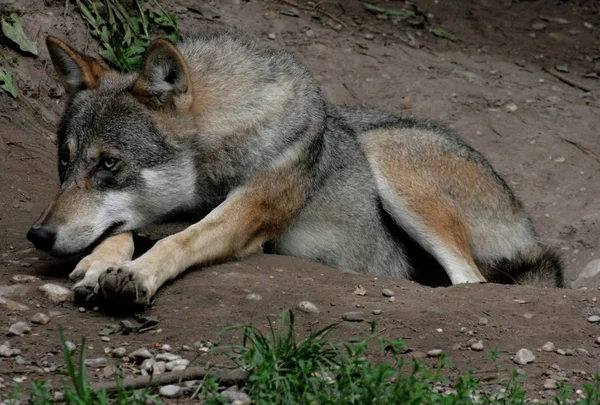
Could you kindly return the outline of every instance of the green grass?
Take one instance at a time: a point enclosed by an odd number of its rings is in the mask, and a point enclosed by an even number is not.
[[[105,0],[101,2],[92,0],[76,0],[79,12],[90,28],[90,35],[100,41],[99,54],[112,66],[121,71],[128,72],[137,70],[140,66],[144,51],[151,41],[151,33],[155,31],[163,31],[163,36],[175,42],[181,38],[175,15],[168,13],[158,0],[134,0],[135,10],[127,10],[119,0]]]
[[[451,383],[443,374],[450,361],[441,356],[433,370],[426,369],[422,363],[414,360],[406,366],[400,356],[404,351],[402,342],[382,338],[374,335],[374,323],[363,339],[353,339],[338,343],[331,342],[327,335],[338,325],[330,325],[309,335],[306,339],[299,341],[294,328],[294,317],[292,311],[283,311],[275,326],[269,321],[270,328],[265,334],[252,325],[231,326],[221,333],[242,332],[243,340],[241,346],[228,346],[217,348],[248,373],[249,377],[240,389],[249,394],[255,404],[368,404],[389,405],[396,404],[469,405],[473,404],[516,405],[529,403],[521,386],[521,377],[512,372],[501,381],[493,379],[477,380],[469,373],[457,378]],[[67,348],[60,328],[59,336],[65,359],[66,374],[71,382],[63,387],[65,404],[160,404],[159,400],[151,394],[150,388],[133,392],[120,387],[117,393],[108,395],[104,390],[92,390],[85,377],[85,339],[80,347],[78,367]],[[588,405],[600,403],[600,377],[596,376],[594,381],[584,386],[584,397],[574,400],[569,388],[563,384],[551,404],[565,404]],[[10,397],[27,399],[29,404],[53,404],[51,390],[41,381],[33,381],[29,388],[16,387]],[[193,404],[201,397],[206,404],[223,404],[228,402],[219,395],[217,381],[206,377],[194,394]],[[484,383],[492,383],[503,388],[495,392],[485,393]],[[373,362],[368,357],[376,349],[385,361]],[[499,355],[493,350],[489,355],[494,363]],[[437,387],[444,387],[444,393],[438,392]]]

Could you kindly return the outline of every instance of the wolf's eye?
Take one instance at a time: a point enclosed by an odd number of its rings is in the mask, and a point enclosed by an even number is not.
[[[67,158],[64,157],[60,157],[59,162],[61,167],[67,167],[69,162]]]
[[[101,163],[103,167],[109,170],[113,168],[117,162],[118,161],[114,158],[106,157],[102,159]]]

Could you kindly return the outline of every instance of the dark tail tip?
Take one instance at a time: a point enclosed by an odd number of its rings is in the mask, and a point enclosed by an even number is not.
[[[521,254],[514,258],[510,259],[504,259],[494,264],[494,268],[498,269],[498,277],[496,280],[492,279],[487,281],[510,284],[528,285],[538,287],[555,287],[564,288],[563,266],[561,256],[546,246],[542,246],[535,254]]]

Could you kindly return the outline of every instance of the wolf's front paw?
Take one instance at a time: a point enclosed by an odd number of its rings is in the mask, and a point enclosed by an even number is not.
[[[111,267],[101,274],[98,281],[98,285],[99,293],[106,302],[112,305],[116,304],[123,305],[148,305],[152,296],[151,289],[149,288],[148,277],[140,272],[135,270],[131,264],[124,264],[119,267]]]
[[[69,276],[70,280],[77,281],[72,288],[77,302],[84,303],[93,303],[98,297],[98,282],[99,276],[109,268],[113,267],[115,263],[111,263],[100,261],[96,261],[91,263],[84,258],[83,260],[79,262],[75,269]]]

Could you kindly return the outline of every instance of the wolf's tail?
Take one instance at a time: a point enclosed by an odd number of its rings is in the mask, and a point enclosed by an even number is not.
[[[541,246],[535,252],[525,253],[521,253],[510,259],[503,259],[495,261],[492,265],[495,271],[491,272],[494,275],[488,279],[488,281],[498,283],[528,285],[539,287],[564,287],[563,268],[561,257],[547,246]]]

